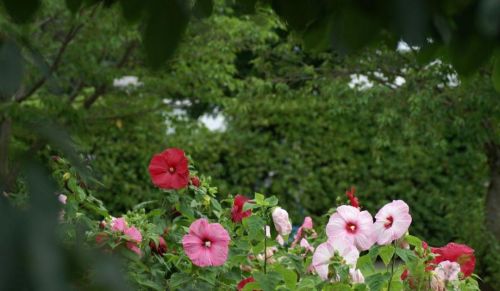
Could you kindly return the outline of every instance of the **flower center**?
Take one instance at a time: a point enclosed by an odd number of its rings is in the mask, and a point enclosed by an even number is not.
[[[211,246],[211,241],[208,240],[204,242],[204,246],[208,248],[212,247]]]
[[[392,216],[388,216],[386,220],[386,223],[384,225],[385,228],[387,229],[391,227],[393,223],[394,219]]]
[[[169,167],[168,171],[171,173],[174,173],[175,172],[175,168],[173,167]]]
[[[352,222],[348,222],[346,225],[346,230],[350,233],[355,233],[357,229],[357,225],[356,224]]]

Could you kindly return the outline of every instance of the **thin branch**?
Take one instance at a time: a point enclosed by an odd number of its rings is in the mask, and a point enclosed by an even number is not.
[[[17,102],[21,102],[27,99],[37,91],[40,87],[44,85],[50,75],[55,72],[60,64],[63,55],[67,48],[69,44],[74,38],[79,31],[80,31],[84,24],[77,25],[79,26],[74,26],[69,30],[64,39],[47,73],[42,76],[25,94],[19,95],[16,99]]]
[[[33,86],[25,93],[19,94],[15,97],[15,101],[20,103],[27,99],[31,96],[41,87],[45,84],[48,79],[58,68],[61,62],[63,55],[71,41],[75,38],[78,33],[83,27],[85,23],[81,23],[71,27],[65,36],[57,53],[52,63],[49,68],[48,72],[42,76],[39,80],[35,82]],[[89,19],[93,17],[99,5],[95,5],[89,15]]]
[[[99,116],[87,119],[88,122],[93,122],[103,120],[123,119],[135,117],[144,115],[145,114],[154,112],[161,109],[170,106],[167,104],[161,104],[154,107],[141,110],[133,112],[122,114],[113,115],[105,116]]]
[[[89,109],[97,100],[99,97],[106,93],[108,86],[105,84],[100,84],[96,89],[94,93],[85,100],[83,106],[85,109]],[[121,58],[118,62],[116,66],[116,68],[121,68],[125,66],[130,58],[135,48],[137,47],[138,43],[137,41],[133,41],[131,42],[130,42]]]

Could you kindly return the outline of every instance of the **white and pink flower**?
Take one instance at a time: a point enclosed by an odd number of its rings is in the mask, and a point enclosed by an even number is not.
[[[375,217],[376,221],[374,225],[374,238],[379,245],[387,245],[400,238],[406,233],[412,221],[412,217],[409,213],[409,207],[403,200],[396,200],[387,204],[379,210]]]
[[[329,267],[331,260],[335,255],[336,252],[342,257],[346,264],[353,268],[354,268],[359,257],[359,252],[357,248],[348,240],[342,237],[337,237],[319,245],[316,249],[313,255],[312,261],[312,265],[317,274],[324,280],[329,280]]]
[[[345,205],[343,205],[338,207],[336,212],[331,216],[326,227],[326,232],[329,239],[335,239],[333,238],[343,237],[352,244],[354,244],[360,251],[367,250],[374,244],[373,235],[373,219],[368,211],[361,211],[356,207]]]
[[[448,282],[450,281],[454,281],[459,279],[458,275],[461,270],[460,268],[460,264],[456,262],[444,261],[438,264],[435,270],[436,276],[437,274],[438,279]]]
[[[285,236],[290,234],[292,230],[292,226],[289,217],[288,212],[280,207],[276,207],[273,211],[272,213],[272,217],[275,227],[277,231],[281,236]]]

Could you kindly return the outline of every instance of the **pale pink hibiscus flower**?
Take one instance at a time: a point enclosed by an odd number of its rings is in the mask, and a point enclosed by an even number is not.
[[[447,261],[443,261],[438,264],[435,270],[435,272],[437,276],[440,280],[447,281],[447,282],[452,281],[458,280],[458,276],[461,269],[459,263],[455,262]]]
[[[365,279],[363,275],[359,269],[357,269],[351,268],[349,271],[350,277],[353,283],[360,284],[364,283],[365,281]]]
[[[198,219],[191,224],[188,234],[184,236],[182,241],[184,250],[194,265],[201,267],[216,266],[220,266],[224,264],[227,259],[228,253],[228,247],[230,240],[228,232],[218,223],[209,223],[207,219]]]
[[[305,237],[307,231],[310,231],[313,237],[317,236],[313,229],[313,222],[311,217],[307,216],[304,220],[303,224],[298,229],[291,246],[293,248],[298,244],[300,243],[301,239]]]
[[[329,266],[331,260],[334,256],[336,252],[344,259],[346,263],[352,267],[356,266],[357,259],[359,258],[359,251],[351,242],[346,239],[341,237],[336,237],[338,238],[328,240],[328,241],[319,245],[316,249],[313,255],[312,261],[312,265],[317,274],[324,280],[328,280]]]
[[[330,218],[326,228],[327,236],[331,239],[339,237],[343,237],[356,246],[360,251],[367,250],[374,244],[373,235],[373,219],[368,211],[361,211],[356,207],[345,205],[343,205],[338,207],[336,212]]]
[[[285,236],[290,234],[292,230],[292,226],[289,217],[288,212],[280,207],[276,207],[273,211],[272,213],[272,217],[275,227],[277,231],[280,235]]]
[[[374,224],[374,238],[379,245],[386,245],[402,237],[407,231],[412,221],[412,217],[409,213],[409,207],[403,200],[396,200],[387,204],[379,210],[375,217],[376,221]]]

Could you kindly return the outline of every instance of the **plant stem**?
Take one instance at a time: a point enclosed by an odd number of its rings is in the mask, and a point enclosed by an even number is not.
[[[265,209],[264,214],[265,218],[264,231],[264,274],[267,274],[267,224],[268,216],[267,218],[268,213],[267,209]]]
[[[394,273],[395,258],[396,250],[396,244],[394,241],[394,252],[391,259],[391,273],[390,278],[388,284],[388,289],[386,290],[390,291],[391,289],[391,284]]]

